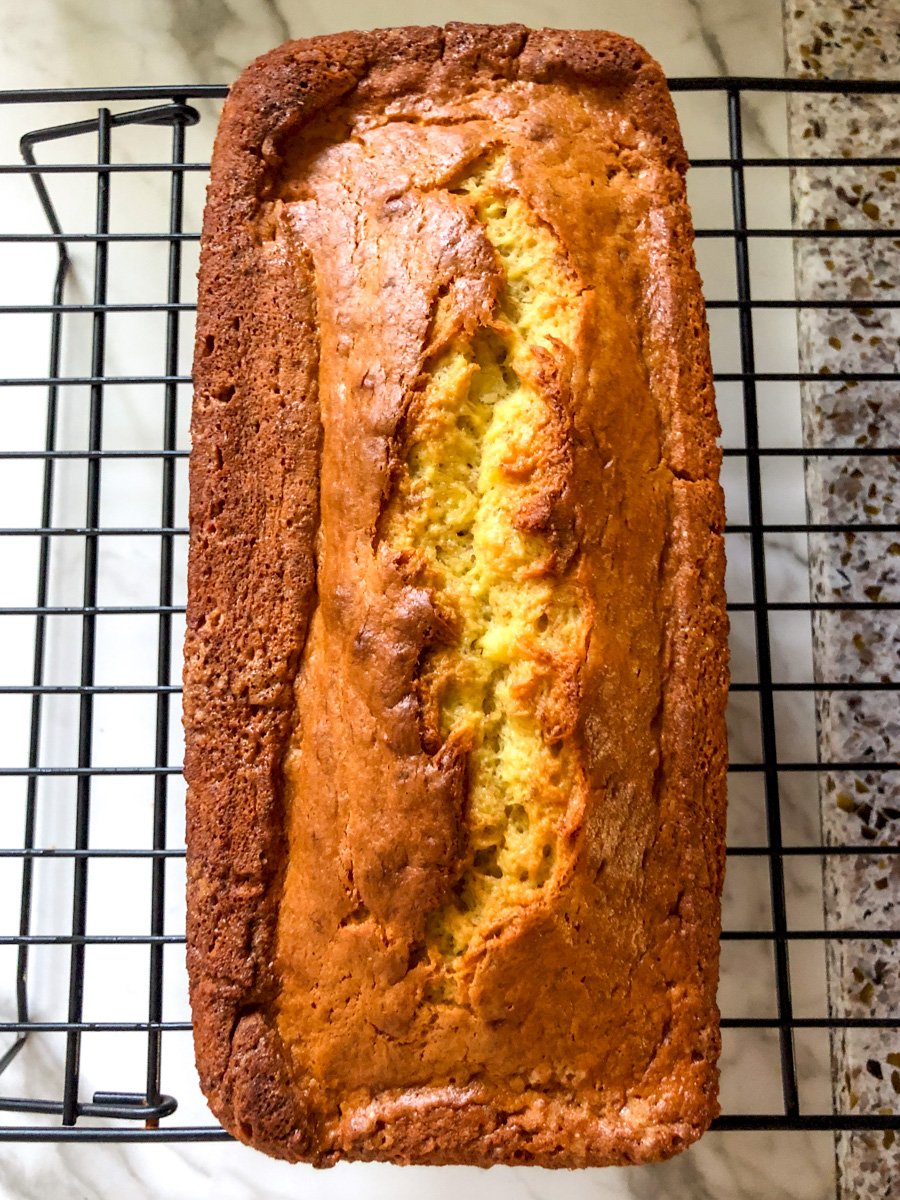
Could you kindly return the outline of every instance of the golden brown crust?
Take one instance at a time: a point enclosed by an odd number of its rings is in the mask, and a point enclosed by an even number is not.
[[[329,36],[284,45],[251,65],[234,86],[220,121],[204,227],[195,365],[185,717],[188,806],[188,955],[198,1072],[214,1113],[239,1138],[280,1157],[327,1165],[341,1158],[574,1166],[659,1160],[697,1138],[716,1112],[718,905],[724,860],[726,634],[717,435],[706,329],[682,180],[686,161],[661,69],[634,43],[611,34],[457,25]],[[464,856],[465,763],[454,750],[424,751],[414,698],[418,659],[435,632],[433,603],[391,573],[363,580],[370,603],[364,625],[320,559],[323,526],[377,520],[401,417],[374,384],[372,407],[346,435],[345,485],[323,447],[320,354],[330,354],[329,298],[299,219],[278,225],[277,203],[303,208],[304,163],[345,135],[352,116],[391,110],[398,122],[454,107],[468,120],[484,97],[514,97],[532,87],[534,128],[543,109],[578,124],[605,119],[627,145],[608,184],[633,240],[634,261],[618,280],[597,281],[599,229],[586,225],[577,132],[532,130],[534,150],[512,162],[519,185],[596,294],[570,388],[554,401],[569,408],[571,459],[550,507],[527,518],[569,539],[594,626],[573,701],[571,735],[588,787],[569,830],[570,871],[548,900],[493,942],[473,968],[467,1009],[437,1015],[429,1041],[419,1041],[426,967],[410,957],[428,911],[448,892]],[[279,912],[287,863],[284,755],[299,739],[298,713],[308,714],[310,805],[293,828],[322,838],[310,863],[320,909],[294,898],[286,910],[307,944],[302,952],[279,943]],[[373,1008],[350,996],[346,1014],[323,1025],[282,987],[285,964],[300,979],[369,971]],[[475,324],[492,305],[497,286],[460,229],[444,283],[471,272],[459,319]],[[349,638],[347,656],[323,659],[308,635],[311,621]],[[345,842],[336,841],[337,803],[325,783],[340,778],[350,797]],[[289,1016],[307,1043],[301,1050],[281,1039]],[[617,319],[633,346],[605,345]],[[340,737],[367,743],[341,762]],[[338,860],[352,850],[351,887]],[[312,926],[334,914],[335,935]],[[355,924],[361,894],[371,921]],[[369,1076],[345,1064],[365,1060]]]

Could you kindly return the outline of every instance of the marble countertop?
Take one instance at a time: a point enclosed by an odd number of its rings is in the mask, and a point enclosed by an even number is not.
[[[581,0],[484,4],[275,0],[128,0],[101,6],[90,0],[34,0],[19,9],[0,46],[4,88],[229,82],[252,57],[284,39],[358,26],[479,19],[614,29],[642,41],[671,75],[782,74],[785,66],[780,0]],[[834,1194],[834,1145],[831,1133],[714,1132],[670,1164],[638,1169],[554,1173],[535,1169],[425,1169],[343,1165],[327,1173],[276,1163],[235,1144],[8,1145],[0,1157],[0,1196],[213,1198],[456,1196],[458,1192],[514,1198],[680,1198],[825,1200]],[[777,1041],[766,1030],[725,1037],[723,1110],[768,1113],[780,1107]],[[125,933],[146,926],[149,864],[91,864],[90,929]],[[146,952],[89,961],[84,1014],[92,1020],[146,1019]],[[151,696],[96,703],[94,762],[152,761],[155,710]],[[771,949],[766,943],[727,943],[720,1006],[730,1016],[772,1016]],[[98,626],[98,678],[108,683],[155,679],[156,625],[151,617]],[[121,538],[107,552],[100,569],[103,603],[153,605],[157,598],[158,550],[137,538]],[[119,526],[158,523],[159,466],[104,463],[101,518]],[[98,1088],[143,1089],[145,1037],[111,1034],[84,1038],[82,1099]],[[113,785],[95,787],[91,832],[93,845],[147,844],[152,790]],[[142,313],[110,320],[105,369],[121,376],[158,372],[164,356],[164,327],[159,317]],[[134,447],[159,445],[160,396],[124,385],[107,390],[104,445]],[[167,218],[167,178],[120,175],[113,180],[113,229],[159,229]],[[46,303],[52,285],[53,249],[3,246],[0,303]],[[112,246],[110,300],[139,301],[160,297],[166,266],[158,248]],[[33,1040],[1,1081],[3,1094],[52,1094],[59,1085],[62,1037]],[[768,918],[765,863],[734,858],[726,885],[725,924],[748,928]],[[773,534],[767,553],[770,600],[809,599],[809,565],[805,537]],[[185,1032],[164,1039],[163,1090],[179,1096],[179,1124],[208,1123]],[[765,155],[787,152],[788,126],[784,99],[759,94],[744,103],[745,151]],[[723,154],[727,145],[722,99],[683,94],[677,101],[689,152]],[[773,625],[773,662],[779,679],[811,677],[813,648],[807,615]],[[45,371],[47,326],[21,317],[4,339],[4,377]],[[831,1100],[828,1036],[797,1040],[804,1108],[828,1112]],[[727,227],[732,219],[728,173],[694,171],[689,192],[698,227]],[[794,296],[794,264],[789,241],[753,249],[755,294],[777,298]],[[757,329],[760,370],[795,370],[799,346],[793,313],[780,313]],[[766,475],[767,518],[786,523],[805,519],[804,477],[794,461]],[[792,959],[795,1012],[820,1016],[827,1008],[824,963],[815,944]],[[71,865],[48,863],[40,876],[35,932],[66,928]],[[734,845],[764,841],[758,782],[736,775],[730,799],[729,836]],[[779,707],[779,751],[785,761],[816,756],[811,706],[796,696]],[[40,477],[24,468],[0,479],[1,525],[35,525]],[[771,389],[763,436],[768,444],[801,445],[800,396],[795,384]],[[35,952],[33,1014],[50,1020],[64,1013],[68,963]],[[71,763],[77,731],[76,703],[66,697],[47,704],[43,752],[46,763]],[[16,162],[18,138],[25,129],[73,118],[68,109],[0,106],[1,161]],[[697,249],[708,299],[735,296],[733,249],[729,240],[704,239]],[[792,199],[786,171],[782,180],[748,185],[751,225],[790,226]],[[759,757],[759,723],[752,692],[736,695],[730,713],[731,758],[749,763]],[[799,866],[787,879],[792,921],[811,928],[822,924],[822,878]],[[71,781],[50,781],[38,835],[48,844],[71,845]],[[10,445],[39,446],[44,398],[20,388],[6,433]],[[814,784],[786,797],[786,837],[813,842],[818,838],[818,800]],[[0,604],[34,604],[34,556],[29,547],[15,546]],[[41,230],[41,219],[26,181],[17,179],[1,192],[8,229]],[[91,182],[54,191],[66,230],[92,228],[94,199]],[[81,561],[75,548],[61,546],[52,582],[53,604],[80,604]],[[164,1013],[169,1021],[188,1017],[181,947],[166,950]],[[733,313],[712,312],[711,323],[717,369],[740,370]],[[113,141],[118,159],[167,156],[169,133],[144,129]],[[89,372],[90,317],[72,318],[64,347],[64,374]],[[3,683],[31,678],[31,633],[4,639]],[[78,639],[51,631],[50,679],[78,679]],[[59,511],[83,511],[84,467],[62,464],[57,479]],[[736,618],[732,642],[735,679],[755,678],[753,628]],[[731,520],[746,521],[746,482],[739,459],[730,459],[723,474]],[[751,594],[747,544],[729,543],[729,596],[739,600]],[[742,444],[740,391],[727,383],[720,390],[725,446]],[[94,267],[91,247],[75,246],[69,300],[89,301]],[[11,709],[2,763],[15,766],[27,741],[27,708]],[[217,105],[203,101],[201,124],[187,133],[188,160],[208,155]],[[183,929],[182,865],[168,865],[167,929]],[[10,791],[11,805],[0,809],[0,843],[15,846],[21,836],[21,796]],[[86,415],[83,402],[66,409],[61,445],[84,445]],[[186,183],[185,229],[199,228],[203,179],[193,175]],[[0,1020],[13,1015],[13,959],[0,956]],[[171,845],[183,842],[180,781],[172,779],[169,822]],[[19,882],[0,867],[0,912],[17,913]],[[185,245],[183,298],[192,299],[196,247]],[[187,446],[188,388],[179,394],[178,445]],[[181,321],[180,370],[189,371],[190,318]],[[186,522],[186,490],[179,465],[175,524]],[[93,154],[92,145],[48,151],[47,158]],[[173,711],[171,763],[180,762],[178,715]],[[183,561],[176,560],[175,595],[183,594]],[[182,627],[174,621],[174,678]]]

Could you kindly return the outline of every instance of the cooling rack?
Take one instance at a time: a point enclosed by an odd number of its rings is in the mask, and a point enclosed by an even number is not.
[[[198,1103],[184,1100],[192,1062],[183,965],[183,789],[180,776],[179,661],[184,599],[187,426],[195,257],[210,134],[225,87],[201,86],[0,92],[0,112],[21,114],[21,160],[0,165],[0,186],[28,190],[42,225],[0,233],[16,293],[0,307],[5,357],[24,369],[0,378],[0,392],[18,406],[17,433],[0,451],[6,484],[3,520],[0,625],[8,674],[0,690],[7,739],[0,812],[0,1140],[212,1140],[227,1137]],[[854,1027],[897,1028],[900,1019],[832,1016],[823,983],[819,1012],[798,1012],[791,993],[802,951],[840,937],[873,944],[900,933],[796,920],[790,894],[793,864],[813,864],[813,908],[823,909],[823,857],[897,853],[898,846],[824,844],[821,835],[791,840],[793,805],[818,806],[817,780],[825,770],[898,770],[897,762],[824,763],[815,756],[815,710],[808,708],[813,750],[805,757],[785,758],[778,741],[782,697],[812,697],[824,687],[814,676],[781,680],[772,650],[772,623],[787,613],[808,626],[814,610],[843,605],[772,597],[774,535],[793,539],[794,555],[815,526],[806,519],[766,521],[766,472],[771,463],[852,451],[767,441],[761,391],[778,384],[780,400],[799,410],[799,386],[818,373],[757,369],[758,322],[774,312],[791,321],[810,300],[759,296],[753,268],[759,246],[817,232],[754,225],[747,209],[755,180],[781,181],[810,158],[743,153],[749,93],[900,91],[881,84],[706,78],[670,81],[677,100],[693,95],[717,113],[719,139],[691,150],[694,174],[717,171],[727,198],[727,221],[698,231],[698,249],[714,243],[732,264],[733,292],[707,296],[714,339],[734,345],[736,369],[716,371],[725,428],[725,466],[744,494],[729,493],[728,558],[744,567],[747,594],[729,595],[732,621],[747,630],[756,672],[734,683],[733,698],[758,727],[759,755],[731,762],[731,812],[756,804],[759,837],[729,836],[729,873],[751,866],[756,917],[737,926],[726,917],[722,957],[756,948],[744,969],[765,995],[753,1012],[723,1010],[723,1086],[736,1069],[727,1048],[741,1034],[775,1045],[764,1107],[743,1111],[741,1086],[727,1088],[719,1129],[889,1130],[900,1127],[896,1115],[838,1111],[836,1102],[806,1102],[796,1046],[802,1034],[827,1039]],[[195,129],[203,132],[201,160],[186,157]],[[136,186],[153,198],[155,216],[134,200]],[[34,328],[39,330],[42,360],[33,366]],[[828,307],[859,305],[850,295]],[[35,298],[47,280],[52,299]],[[898,456],[900,446],[869,452]],[[107,1054],[90,1056],[101,1040]]]

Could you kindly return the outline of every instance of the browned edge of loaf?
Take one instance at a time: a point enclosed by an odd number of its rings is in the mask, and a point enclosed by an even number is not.
[[[667,1157],[702,1134],[717,1111],[714,1083],[681,1124],[650,1126],[638,1135],[620,1124],[602,1123],[561,1101],[547,1105],[554,1138],[535,1138],[525,1153],[515,1129],[503,1130],[504,1114],[490,1105],[465,1100],[379,1105],[378,1123],[361,1113],[344,1127],[344,1145],[325,1138],[310,1119],[300,1086],[292,1078],[271,1015],[278,985],[273,966],[284,845],[281,779],[283,753],[290,733],[293,686],[314,599],[319,429],[310,404],[289,406],[259,397],[241,381],[270,374],[315,398],[317,375],[313,279],[298,280],[290,311],[297,333],[290,346],[278,338],[282,294],[275,295],[257,268],[254,219],[279,167],[279,150],[287,135],[348,94],[372,69],[390,69],[398,91],[417,86],[437,67],[451,68],[459,78],[565,80],[599,87],[655,139],[659,158],[683,175],[687,163],[671,101],[660,66],[631,40],[606,32],[458,24],[346,33],[286,43],[255,61],[238,79],[225,103],[215,147],[203,230],[195,359],[190,482],[190,550],[184,689],[187,783],[187,951],[196,1056],[201,1085],[217,1118],[238,1138],[278,1157],[329,1166],[339,1158],[385,1158],[383,1125],[390,1126],[390,1158],[397,1162],[478,1164],[528,1161],[549,1167],[652,1161]],[[677,382],[681,433],[701,443],[686,459],[719,461],[713,445],[717,429],[706,341],[693,328],[705,325],[685,200],[673,220],[673,268],[689,286],[663,306]],[[704,708],[720,709],[726,679],[720,531],[724,516],[718,511],[704,530],[681,530],[680,551],[685,556],[679,602],[689,609],[721,613],[717,650],[704,661],[687,634],[675,651],[681,696],[692,697],[686,733],[702,722]],[[706,792],[720,884],[724,853],[725,738],[714,728]],[[261,512],[290,493],[293,508],[275,539],[261,535]],[[711,929],[707,947],[715,964],[718,933]],[[280,457],[259,453],[273,442],[284,449]],[[692,748],[686,744],[683,770],[689,772]]]

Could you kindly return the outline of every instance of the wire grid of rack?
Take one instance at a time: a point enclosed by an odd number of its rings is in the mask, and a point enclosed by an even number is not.
[[[43,321],[47,369],[0,379],[0,387],[20,389],[30,415],[23,441],[0,449],[5,472],[26,472],[39,501],[33,522],[3,529],[8,592],[0,612],[29,672],[0,686],[0,699],[19,706],[7,729],[20,734],[1,770],[8,838],[10,813],[21,835],[0,849],[0,873],[17,910],[17,925],[0,936],[0,1093],[0,1140],[197,1140],[227,1137],[198,1107],[186,1113],[179,1080],[190,1076],[189,1018],[184,991],[182,888],[183,850],[178,708],[180,633],[184,610],[185,477],[193,280],[185,257],[196,254],[200,200],[208,163],[186,158],[187,130],[202,120],[211,127],[225,87],[206,86],[63,90],[0,94],[0,104],[79,111],[79,118],[23,135],[20,162],[0,166],[0,181],[33,186],[47,224],[43,231],[3,232],[0,250],[16,247],[23,297],[0,307],[0,317]],[[770,384],[786,385],[799,409],[799,383],[818,374],[757,369],[753,326],[767,313],[783,311],[792,322],[802,298],[757,298],[751,289],[753,249],[797,231],[748,225],[748,177],[780,178],[809,159],[743,154],[747,92],[788,94],[792,89],[879,91],[879,85],[740,79],[671,80],[677,100],[694,93],[720,111],[722,144],[717,153],[693,156],[693,173],[720,171],[728,197],[729,218],[717,228],[698,228],[698,248],[715,241],[732,260],[734,293],[707,297],[715,344],[718,317],[737,346],[737,369],[716,372],[721,408],[741,433],[725,443],[725,468],[739,466],[743,499],[728,527],[730,559],[743,557],[749,592],[729,597],[733,622],[748,619],[756,676],[734,682],[734,698],[750,698],[759,730],[759,757],[731,762],[732,781],[757,783],[761,837],[729,842],[730,873],[743,861],[757,867],[755,900],[765,915],[745,927],[729,926],[727,906],[722,952],[754,944],[769,964],[765,1015],[723,1012],[724,1041],[743,1032],[771,1037],[777,1049],[768,1080],[777,1089],[761,1110],[742,1111],[737,1089],[716,1123],[719,1129],[896,1129],[897,1117],[835,1111],[830,1102],[803,1103],[795,1042],[802,1033],[828,1034],[867,1021],[829,1018],[826,992],[816,1013],[801,1016],[792,1000],[792,956],[831,937],[873,937],[872,931],[799,927],[790,914],[790,870],[797,861],[820,865],[824,855],[864,853],[872,847],[821,845],[821,836],[791,842],[787,779],[812,781],[803,802],[817,812],[816,775],[833,764],[778,758],[778,703],[782,694],[813,695],[814,677],[782,681],[773,665],[771,626],[776,614],[810,615],[809,595],[772,601],[771,535],[807,536],[808,521],[767,521],[765,467],[775,460],[801,464],[816,448],[767,443],[758,396]],[[115,1078],[101,1091],[85,1053],[99,1038],[131,1039],[120,1060],[134,1086],[124,1090]],[[130,227],[117,191],[136,178],[155,187],[162,208],[146,229]],[[157,321],[156,364],[145,365],[128,323],[132,316]],[[74,189],[90,197],[95,228],[77,233],[63,209]],[[144,430],[135,443],[115,445],[118,398]],[[123,752],[122,720],[149,732],[140,761]],[[127,251],[155,246],[161,256],[154,273],[130,266]],[[47,254],[56,255],[51,302],[32,300],[32,275],[52,277]],[[117,139],[149,127],[155,139],[116,157]],[[137,897],[141,928],[117,929],[117,910]],[[103,573],[141,579],[137,591],[110,592]],[[125,524],[137,488],[154,515]],[[37,152],[50,144],[69,153],[38,165]],[[104,955],[99,1008],[91,956]],[[82,295],[72,261],[79,255],[90,292]],[[135,631],[129,643],[108,632],[125,624]],[[84,365],[73,372],[66,364],[81,351]],[[53,739],[57,727],[71,730],[69,742]]]

